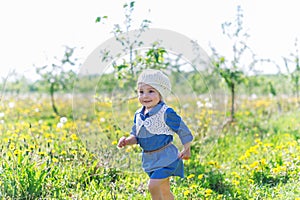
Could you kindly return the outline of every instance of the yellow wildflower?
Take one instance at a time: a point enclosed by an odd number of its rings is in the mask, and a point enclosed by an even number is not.
[[[250,170],[250,167],[247,165],[242,165],[241,168],[243,169]]]
[[[250,168],[254,169],[258,167],[259,163],[258,161],[254,161],[250,166]]]
[[[16,155],[16,156],[22,153],[23,152],[17,149],[14,151],[14,155]]]
[[[210,189],[206,189],[205,192],[205,197],[207,197],[212,196],[210,195],[214,192]]]
[[[70,138],[73,140],[78,140],[78,138],[76,134],[71,134]]]
[[[217,164],[217,162],[215,161],[210,161],[206,164],[211,165],[212,165],[216,166]]]
[[[264,146],[267,147],[272,147],[275,146],[271,143],[265,143]]]
[[[252,179],[248,179],[248,182],[251,184],[255,183],[254,182],[254,180]]]
[[[266,165],[266,158],[265,160],[264,158],[260,160],[261,165],[264,165],[262,166]]]
[[[241,161],[242,161],[246,160],[246,156],[245,155],[241,155],[243,156],[240,156],[238,160]]]
[[[197,184],[193,184],[189,187],[192,189],[193,189],[197,188]]]
[[[254,146],[249,148],[248,152],[249,150],[249,154],[250,153],[258,154],[257,147],[258,149],[258,145],[256,145]]]
[[[262,143],[260,139],[255,139],[255,143],[259,145],[263,144]]]
[[[49,139],[45,142],[50,143],[54,142],[50,139]]]
[[[187,178],[187,179],[191,179],[194,178],[195,174],[190,174]]]
[[[204,175],[205,174],[199,174],[198,177],[198,179],[202,179]]]
[[[73,150],[69,152],[72,154],[75,155],[77,154],[77,151],[75,150]]]
[[[240,181],[236,180],[232,180],[232,184],[236,186],[240,184]]]
[[[184,191],[184,196],[188,196],[190,192],[191,191],[188,190]]]
[[[42,152],[42,151],[37,153],[41,156],[45,156],[46,154],[46,152]]]
[[[231,175],[238,179],[240,179],[241,178],[239,174],[236,172],[232,172]]]

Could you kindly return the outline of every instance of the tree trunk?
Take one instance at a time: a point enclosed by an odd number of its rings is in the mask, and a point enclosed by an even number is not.
[[[300,104],[299,93],[299,84],[297,81],[296,86],[296,99],[297,105],[299,108]]]
[[[54,93],[54,85],[55,84],[51,83],[50,90],[51,99],[52,107],[53,110],[56,115],[59,115],[58,111],[55,104]]]
[[[235,85],[233,82],[231,85],[231,112],[230,121],[233,122],[235,117],[234,118],[235,110],[234,106],[235,104]]]

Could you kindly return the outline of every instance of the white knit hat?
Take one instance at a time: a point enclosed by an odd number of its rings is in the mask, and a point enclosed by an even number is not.
[[[142,83],[144,83],[151,86],[157,90],[161,95],[164,100],[171,92],[171,84],[169,79],[162,71],[153,69],[146,69],[140,74],[138,79],[137,84]]]

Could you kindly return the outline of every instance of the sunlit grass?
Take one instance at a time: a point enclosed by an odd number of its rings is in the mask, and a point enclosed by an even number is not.
[[[127,129],[132,125],[132,115],[139,104],[134,99],[116,117],[111,111],[113,106],[108,100],[96,103],[95,112],[80,116],[76,119],[72,118],[70,102],[67,98],[62,97],[58,100],[63,116],[56,116],[52,113],[51,106],[47,98],[33,96],[17,97],[11,98],[5,98],[0,105],[0,198],[6,199],[151,199],[147,189],[147,175],[141,171],[139,156],[140,150],[138,146],[131,146],[121,151],[116,148],[118,138],[129,133]],[[223,113],[213,109],[209,106],[203,108],[203,103],[191,102],[184,105],[172,104],[186,120],[195,135],[195,140],[192,147],[192,158],[185,162],[186,179],[172,178],[172,190],[177,199],[294,199],[299,198],[300,172],[300,157],[299,112],[289,106],[291,100],[287,99],[280,102],[282,110],[278,110],[278,99],[262,98],[261,99],[240,101],[240,105],[236,114],[237,118],[233,124],[220,128],[218,122],[222,120]]]

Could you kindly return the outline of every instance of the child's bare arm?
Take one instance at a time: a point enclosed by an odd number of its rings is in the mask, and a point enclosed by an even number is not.
[[[118,143],[117,147],[121,148],[126,146],[128,145],[132,145],[137,143],[136,137],[133,135],[128,136],[130,137],[126,137],[124,136],[120,138]]]

